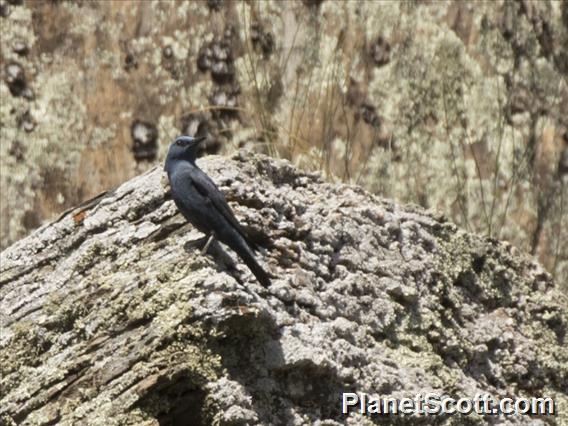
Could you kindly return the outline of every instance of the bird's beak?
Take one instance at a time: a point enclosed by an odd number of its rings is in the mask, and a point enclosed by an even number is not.
[[[207,136],[203,136],[199,137],[196,137],[194,140],[195,144],[198,145],[207,138],[205,137]]]

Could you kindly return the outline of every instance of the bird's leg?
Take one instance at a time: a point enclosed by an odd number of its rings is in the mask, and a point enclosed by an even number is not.
[[[204,237],[200,237],[199,239],[186,242],[184,245],[184,249],[188,252],[189,252],[197,248],[201,250],[208,239],[208,235]]]
[[[214,240],[215,238],[215,232],[211,232],[211,233],[208,239],[201,252],[202,256],[206,254],[209,247]]]

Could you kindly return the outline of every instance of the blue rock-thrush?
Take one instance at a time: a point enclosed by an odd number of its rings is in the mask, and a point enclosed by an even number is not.
[[[217,239],[234,250],[247,265],[260,283],[266,287],[270,285],[270,278],[266,271],[257,263],[253,250],[259,250],[240,225],[234,215],[224,196],[214,183],[196,164],[197,150],[200,143],[205,137],[180,136],[170,145],[164,168],[168,175],[173,199],[176,205],[185,218],[200,231],[209,237],[202,252],[206,252],[213,239]]]

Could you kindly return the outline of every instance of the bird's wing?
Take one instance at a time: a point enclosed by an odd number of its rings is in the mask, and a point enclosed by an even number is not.
[[[208,176],[200,170],[192,172],[191,181],[196,190],[204,197],[210,200],[215,209],[241,234],[253,250],[259,250],[255,243],[250,240],[250,238],[238,222],[226,200],[222,193]]]

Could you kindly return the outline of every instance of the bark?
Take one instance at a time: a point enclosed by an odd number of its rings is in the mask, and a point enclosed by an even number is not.
[[[159,166],[72,210],[2,252],[0,278],[2,392],[0,396],[0,420],[5,424],[304,424],[327,420],[326,424],[364,424],[382,419],[340,414],[340,392],[364,392],[378,396],[407,397],[430,391],[459,398],[487,392],[495,397],[554,397],[559,414],[554,417],[453,416],[432,418],[391,417],[383,420],[392,423],[486,424],[562,424],[566,418],[568,368],[566,345],[567,301],[540,265],[508,244],[464,232],[438,214],[380,199],[354,186],[325,183],[319,176],[294,169],[289,163],[241,153],[231,158],[211,157],[198,161],[226,195],[242,224],[263,249],[260,260],[275,277],[266,291],[231,251],[218,245],[204,257],[194,243],[203,237],[182,219],[170,198],[164,173]]]

